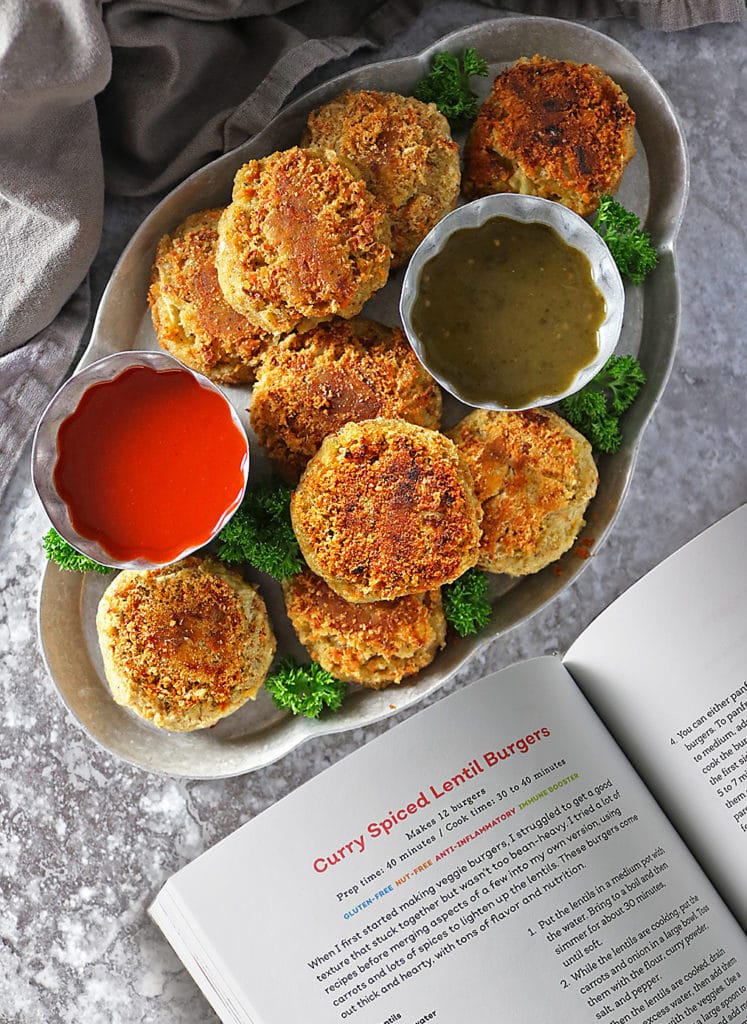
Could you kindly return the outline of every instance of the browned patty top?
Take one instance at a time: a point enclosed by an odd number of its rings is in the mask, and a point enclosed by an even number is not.
[[[631,147],[635,116],[623,91],[596,66],[552,59],[536,55],[531,60],[522,59],[497,77],[490,94],[481,108],[468,140],[465,156],[465,191],[479,193],[484,184],[495,178],[507,177],[506,155],[514,158],[530,179],[543,172],[558,182],[565,190],[575,192],[587,204],[593,203],[599,194],[616,188],[624,155]]]
[[[317,326],[274,347],[263,362],[252,397],[251,422],[260,441],[291,477],[297,476],[328,434],[333,433],[347,422],[384,416],[401,418],[432,428],[439,427],[441,408],[440,389],[418,361],[401,330],[358,317],[350,320],[337,319]]]
[[[333,149],[351,161],[358,169],[372,192],[386,203],[392,222],[393,265],[400,264],[444,213],[453,208],[458,194],[460,177],[458,147],[452,139],[448,122],[433,104],[426,104],[410,96],[367,90],[348,90],[310,114],[303,138],[303,145]]]
[[[376,419],[347,425],[327,439],[307,467],[290,504],[294,527],[309,566],[346,597],[353,600],[390,599],[404,594],[423,592],[452,580],[476,562],[482,512],[475,497],[469,471],[452,442],[439,433],[400,420]]]
[[[206,339],[217,344],[215,356],[217,362],[222,351],[251,359],[267,341],[269,336],[226,302],[220,287],[215,262],[215,255],[218,237],[217,228],[222,209],[211,209],[192,214],[170,235],[163,236],[158,245],[152,273],[148,301],[153,307],[161,294],[178,303],[189,303],[196,327],[205,334]],[[154,316],[159,341],[171,327]]]
[[[128,676],[137,687],[139,703],[172,714],[185,713],[198,704],[221,710],[228,705],[236,688],[246,686],[247,644],[255,645],[257,624],[248,622],[240,595],[224,580],[202,569],[199,558],[187,558],[176,566],[130,575],[126,583],[107,602],[108,626],[117,671]]]
[[[565,507],[576,498],[579,488],[579,439],[575,431],[560,417],[548,410],[531,409],[517,412],[478,411],[469,415],[449,432],[471,469],[478,501],[491,503],[482,528],[489,533],[494,531],[501,536],[503,545],[515,554],[533,551],[543,520],[551,513]],[[490,544],[495,542],[495,537],[489,537]]]
[[[353,604],[345,600],[331,589],[321,578],[307,570],[292,578],[284,587],[287,611],[304,644],[311,638],[314,643],[345,644],[344,652],[350,661],[378,656],[382,658],[402,657],[403,652],[410,653],[423,643],[423,636],[427,631],[434,605],[439,602],[439,591],[416,595],[406,595],[395,600]]]
[[[386,282],[391,257],[389,220],[382,203],[374,198],[357,172],[330,152],[295,147],[246,164],[235,174],[232,203],[221,218],[217,263],[223,289],[230,303],[263,326],[265,317],[275,333],[291,330],[303,318],[314,320],[354,315],[368,296]]]

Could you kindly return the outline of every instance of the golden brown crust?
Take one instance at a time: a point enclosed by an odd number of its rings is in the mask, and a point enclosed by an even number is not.
[[[325,437],[348,422],[382,417],[399,418],[433,429],[440,427],[441,395],[438,386],[420,364],[401,330],[358,317],[350,320],[335,319],[299,335],[292,335],[273,348],[263,362],[252,394],[251,424],[260,442],[288,479],[296,480]]]
[[[310,114],[302,142],[304,146],[332,149],[355,165],[373,194],[385,202],[392,222],[392,267],[403,264],[432,227],[455,205],[460,185],[458,145],[452,140],[448,122],[435,106],[397,93],[364,91],[348,91]]]
[[[483,507],[482,535],[478,565],[490,571],[519,576],[538,571],[556,559],[570,547],[584,523],[583,514],[597,487],[598,475],[588,441],[559,416],[547,409],[534,409],[518,412],[496,412],[477,409],[448,432],[472,471],[477,496]]]
[[[255,378],[256,365],[265,348],[274,339],[227,304],[220,289],[215,265],[220,209],[211,209],[192,214],[171,233],[163,236],[157,248],[148,296],[155,331],[160,345],[186,365],[221,383],[251,383]]]
[[[161,728],[182,732],[211,726],[255,696],[269,668],[276,645],[265,606],[257,591],[233,572],[213,560],[190,557],[172,565],[149,571],[124,571],[108,587],[99,604],[96,622],[106,675],[115,700]]]
[[[307,570],[295,576],[283,587],[287,612],[301,643],[305,645],[313,659],[338,679],[376,689],[400,682],[428,665],[445,642],[446,626],[439,590],[386,601],[352,604],[338,595],[319,577]]]
[[[391,257],[389,220],[382,203],[373,197],[355,169],[330,152],[296,147],[244,165],[235,175],[232,201],[220,219],[216,262],[220,285],[229,304],[270,333],[286,333],[299,326],[304,328],[337,315],[347,318],[356,315],[370,295],[386,283]]]
[[[480,536],[481,511],[468,469],[452,442],[440,433],[399,420],[381,418],[348,424],[327,438],[308,464],[291,501],[291,518],[302,552],[310,568],[348,601],[390,600],[408,594],[421,593],[452,581],[475,564]]]
[[[491,92],[480,109],[465,146],[464,192],[469,198],[500,192],[525,192],[556,200],[584,216],[597,209],[601,194],[617,192],[626,163],[633,157],[635,116],[622,89],[593,64],[578,64],[535,55],[532,59],[523,58],[496,78]]]

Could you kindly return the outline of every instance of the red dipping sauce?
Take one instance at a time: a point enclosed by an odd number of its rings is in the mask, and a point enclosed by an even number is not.
[[[117,561],[145,560],[165,564],[208,542],[238,506],[243,495],[248,459],[247,439],[234,421],[227,401],[218,393],[202,386],[191,373],[181,370],[157,370],[144,366],[133,366],[109,381],[93,384],[83,395],[75,411],[60,424],[57,440],[58,455],[53,475],[55,487],[67,506],[72,524],[79,535],[96,541]]]

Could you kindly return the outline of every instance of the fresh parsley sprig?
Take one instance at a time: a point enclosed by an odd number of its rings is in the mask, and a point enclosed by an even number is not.
[[[270,479],[251,487],[238,510],[218,535],[217,557],[227,563],[247,562],[281,581],[293,576],[303,568],[303,561],[290,519],[291,489],[278,480]]]
[[[629,211],[609,195],[602,195],[593,227],[604,239],[622,275],[627,276],[635,285],[640,285],[648,273],[657,265],[658,255],[651,242],[650,235],[640,228],[640,221],[637,215]]]
[[[622,443],[622,436],[619,424],[619,416],[633,403],[646,379],[638,360],[631,355],[621,356],[612,355],[602,369],[583,389],[559,402],[561,413],[569,423],[583,434],[597,451],[611,454],[617,451]]]
[[[48,560],[52,561],[65,571],[84,572],[92,571],[102,574],[107,574],[113,571],[111,567],[103,565],[77,551],[52,527],[45,535],[42,542],[45,554]]]
[[[305,665],[299,665],[293,657],[286,657],[279,664],[276,670],[266,678],[265,686],[272,696],[275,703],[279,708],[290,711],[294,714],[313,718],[317,718],[325,708],[333,711],[340,709],[346,695],[346,684],[337,679],[315,662]]]
[[[475,76],[485,76],[489,73],[486,61],[478,55],[474,48],[467,48],[461,59],[447,52],[442,52],[435,55],[429,72],[416,87],[413,94],[416,98],[424,102],[433,102],[454,128],[462,127],[476,116],[478,105],[477,97],[470,88],[470,77]]]
[[[452,583],[443,587],[443,606],[446,619],[462,637],[478,633],[487,623],[492,610],[488,597],[488,582],[486,574],[473,567]]]

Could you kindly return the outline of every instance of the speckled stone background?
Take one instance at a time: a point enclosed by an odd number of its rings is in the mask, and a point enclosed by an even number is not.
[[[208,1024],[217,1018],[145,912],[168,875],[299,784],[397,722],[310,742],[277,764],[255,774],[220,782],[172,781],[123,765],[95,746],[67,714],[45,672],[36,643],[36,599],[42,563],[40,540],[48,524],[31,488],[26,456],[0,510],[0,640],[2,739],[0,760],[0,1020],[5,1024]],[[691,537],[747,498],[745,395],[747,391],[744,287],[747,160],[743,103],[747,54],[745,25],[710,25],[674,34],[647,31],[623,19],[588,23],[627,46],[667,91],[683,123],[691,156],[691,193],[678,245],[683,304],[676,362],[666,392],[644,436],[632,484],[613,531],[576,583],[536,617],[498,641],[440,692],[450,692],[486,672],[528,657],[565,649],[585,625],[632,582]],[[367,60],[413,53],[441,35],[498,12],[472,3],[436,3],[383,53],[366,55]],[[99,295],[120,251],[152,204],[122,200],[108,208],[106,231],[92,281]],[[247,937],[247,957],[262,938],[261,926]],[[281,957],[278,953],[278,981],[286,984]]]

